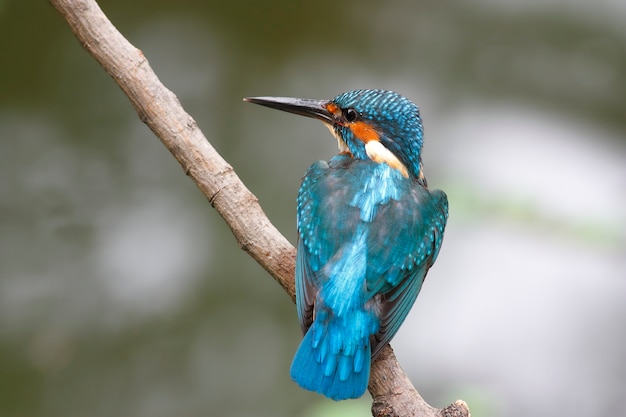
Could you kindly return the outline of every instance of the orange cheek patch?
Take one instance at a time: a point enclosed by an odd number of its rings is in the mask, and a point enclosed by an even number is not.
[[[360,121],[349,125],[350,129],[355,136],[357,138],[365,143],[367,143],[373,140],[377,142],[380,138],[379,134],[370,125],[364,122]]]

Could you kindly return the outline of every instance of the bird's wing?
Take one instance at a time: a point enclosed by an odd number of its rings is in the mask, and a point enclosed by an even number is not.
[[[344,180],[340,172],[330,167],[328,163],[321,161],[312,165],[305,175],[298,195],[297,218],[299,237],[296,265],[296,301],[299,320],[304,334],[313,322],[314,302],[320,287],[327,278],[322,269],[344,244],[351,239],[359,219],[359,210],[349,206],[346,202],[348,191],[342,184]]]
[[[316,278],[315,274],[311,269],[307,257],[303,239],[299,239],[297,251],[296,264],[296,272],[295,276],[296,282],[296,300],[298,317],[301,327],[302,333],[305,334],[313,322],[313,318],[314,303],[317,292],[317,288],[315,284]]]
[[[373,358],[393,338],[412,306],[420,290],[428,270],[436,260],[440,248],[447,219],[448,209],[447,197],[442,191],[436,190],[431,192],[421,187],[414,187],[412,192],[399,201],[393,200],[381,207],[370,227],[370,238],[368,242],[368,275],[367,282],[369,293],[374,294],[372,302],[377,304],[375,308],[379,309],[380,329],[374,337],[372,352]]]

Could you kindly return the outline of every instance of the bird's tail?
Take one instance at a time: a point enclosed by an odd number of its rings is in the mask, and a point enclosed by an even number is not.
[[[291,368],[291,378],[303,388],[320,393],[336,401],[345,399],[361,397],[367,388],[370,370],[371,354],[370,338],[372,323],[368,327],[367,322],[371,320],[367,313],[363,311],[355,314],[362,315],[361,320],[351,320],[351,325],[346,325],[344,320],[336,319],[324,320],[320,313],[305,335],[294,357]]]

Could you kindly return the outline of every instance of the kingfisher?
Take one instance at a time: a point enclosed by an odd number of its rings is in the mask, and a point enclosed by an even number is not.
[[[323,122],[337,140],[339,153],[328,161],[316,161],[306,172],[297,196],[297,220],[298,238],[295,276],[297,313],[304,337],[294,356],[290,371],[291,378],[304,389],[311,390],[337,401],[361,397],[367,389],[371,363],[396,333],[415,301],[428,271],[438,256],[448,216],[447,195],[441,190],[429,190],[422,166],[423,127],[418,107],[406,97],[392,91],[365,89],[346,92],[330,100],[322,100],[280,97],[248,97],[245,101],[317,119]]]

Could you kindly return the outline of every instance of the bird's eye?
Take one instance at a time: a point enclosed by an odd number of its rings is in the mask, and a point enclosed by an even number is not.
[[[358,112],[352,108],[349,108],[344,111],[344,116],[347,122],[353,122],[357,119],[358,115]]]

